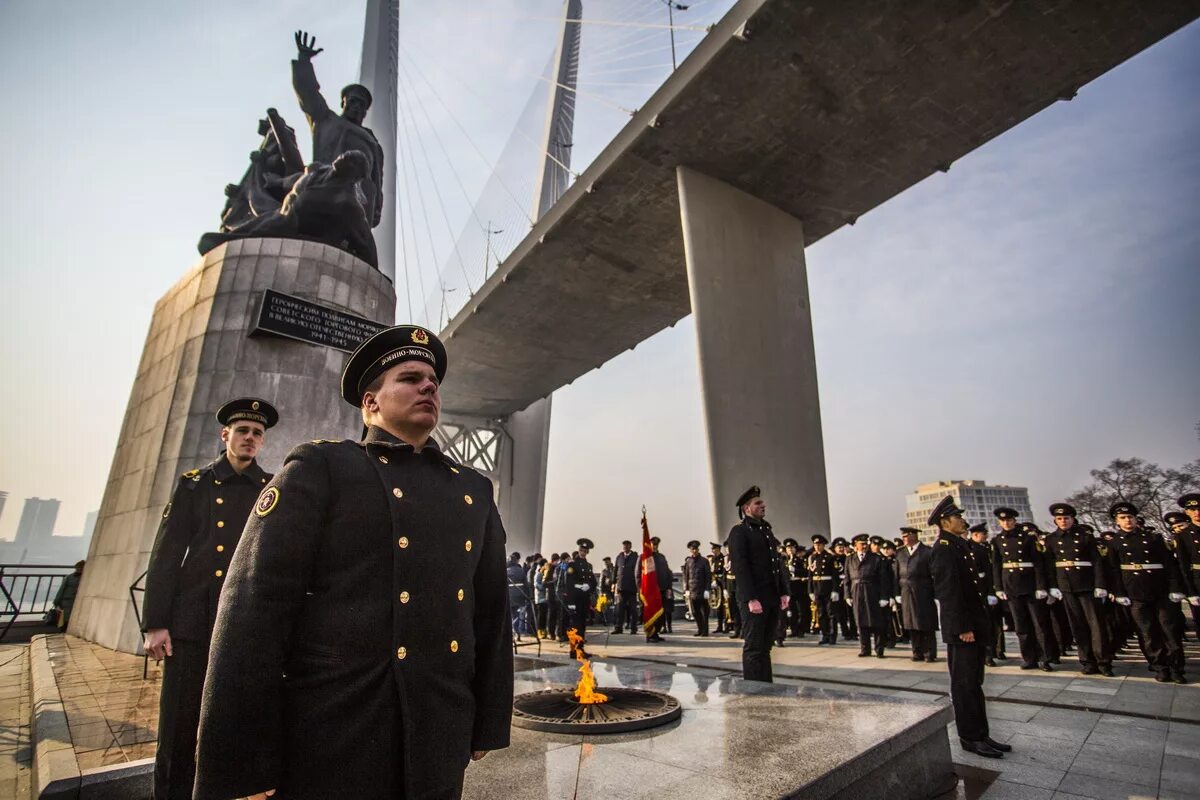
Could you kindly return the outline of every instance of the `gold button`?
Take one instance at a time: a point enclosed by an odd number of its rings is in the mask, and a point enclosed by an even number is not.
[[[219,480],[215,480],[214,478],[214,485],[218,485],[217,486],[221,485],[221,481]]]
[[[458,643],[456,640],[452,640],[450,644],[450,649],[452,653],[456,653],[458,650]]]
[[[393,495],[398,499],[402,498],[403,494],[402,490],[398,488],[393,488]]]
[[[473,545],[471,541],[467,540],[465,543],[465,550],[469,553],[472,549]]]
[[[399,596],[400,602],[404,604],[408,603],[410,599],[410,594],[406,591],[402,591]]]
[[[398,541],[398,546],[402,549],[409,547],[409,538],[401,536]]]
[[[222,545],[217,545],[216,547],[216,551],[219,552],[223,552],[224,550],[224,546]]]
[[[223,575],[223,571],[221,570],[216,570],[215,575],[217,577],[222,577]]]
[[[225,525],[224,521],[218,521],[215,525],[219,528],[223,528]]]
[[[465,502],[469,505],[473,504],[473,500],[471,496],[469,495],[465,495],[464,498]]]
[[[386,456],[381,455],[378,458],[379,461],[384,464],[388,464],[389,462]]]
[[[407,651],[405,647],[399,647],[397,650],[397,658],[401,660],[405,659],[407,655]]]
[[[457,599],[461,602],[464,598],[464,591],[463,589],[459,589],[457,593]]]
[[[223,504],[223,498],[218,497],[215,501],[218,504]]]
[[[265,478],[260,479],[260,481],[262,484],[266,484],[267,483],[267,479]]]
[[[460,474],[460,470],[455,467],[450,467],[451,471],[456,474]]]

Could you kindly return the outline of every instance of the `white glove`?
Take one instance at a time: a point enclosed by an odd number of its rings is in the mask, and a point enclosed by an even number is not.
[[[840,601],[840,595],[836,592],[832,592],[830,596],[831,601],[836,602]]]
[[[703,594],[703,599],[707,600],[708,599],[709,599],[709,591],[705,591],[701,594]]]
[[[1180,602],[1184,600],[1184,595],[1181,593],[1175,592],[1168,595],[1171,602],[1176,603]]]
[[[889,600],[885,599],[878,601],[881,608],[885,608],[889,606]]]
[[[1094,597],[1098,599],[1106,599],[1108,595],[1107,590],[1102,588],[1098,587],[1094,589]]]
[[[996,596],[999,600],[1003,600],[1008,601],[1007,593],[1003,591],[997,591]]]
[[[1063,595],[1060,589],[1056,588],[1049,589],[1049,594],[1057,600],[1063,600]]]
[[[899,605],[900,604],[902,604],[902,597],[898,596],[895,596],[894,599],[895,603]]]
[[[1131,602],[1130,598],[1126,597],[1116,597],[1115,599],[1117,603],[1123,606],[1130,606]]]
[[[1190,596],[1186,598],[1188,603],[1193,606],[1200,607],[1200,596]]]
[[[1048,598],[1048,593],[1044,590],[1035,590],[1035,598],[1041,600]]]
[[[998,603],[998,598],[994,595],[987,595],[987,602],[988,606],[996,606]]]
[[[581,583],[574,585],[577,590],[582,591],[588,591],[590,588],[590,584],[586,583]]]

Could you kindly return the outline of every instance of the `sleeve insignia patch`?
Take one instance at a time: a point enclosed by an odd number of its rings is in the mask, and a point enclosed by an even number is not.
[[[1101,557],[1108,557],[1108,549],[1106,545],[1097,545],[1097,548]]]
[[[271,513],[276,506],[280,498],[280,493],[278,487],[274,486],[270,486],[261,494],[255,506],[254,513],[259,517],[264,517]]]

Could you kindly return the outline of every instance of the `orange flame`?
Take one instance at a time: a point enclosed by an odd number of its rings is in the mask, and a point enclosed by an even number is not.
[[[571,646],[575,651],[577,660],[581,665],[579,671],[582,676],[575,689],[574,694],[580,704],[590,705],[608,702],[608,696],[595,691],[596,683],[589,659],[583,647],[585,641],[583,637],[579,635],[576,629],[572,628],[566,632]]]

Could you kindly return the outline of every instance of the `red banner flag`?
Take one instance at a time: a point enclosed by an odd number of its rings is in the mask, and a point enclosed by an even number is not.
[[[663,615],[662,595],[658,585],[658,581],[645,508],[643,506],[641,523],[642,529],[641,582],[639,590],[642,606],[643,626],[647,635],[652,634],[659,619]]]

